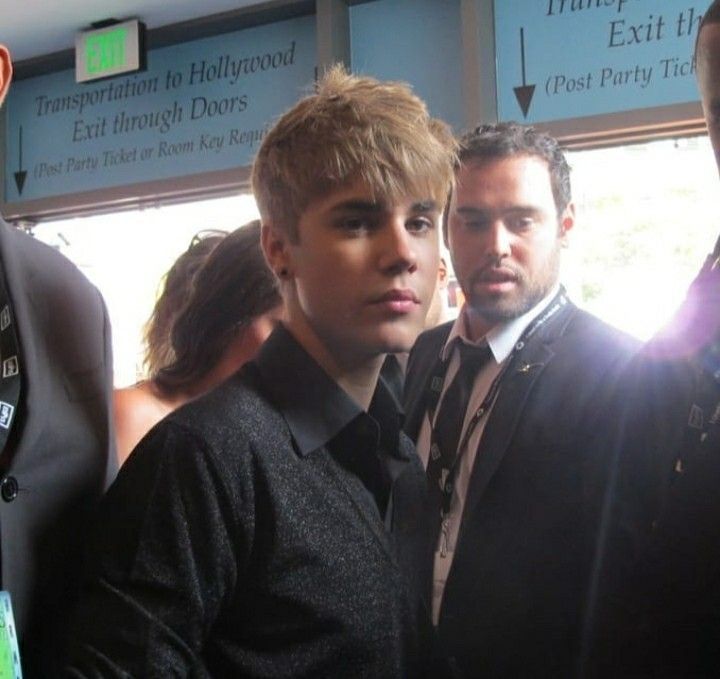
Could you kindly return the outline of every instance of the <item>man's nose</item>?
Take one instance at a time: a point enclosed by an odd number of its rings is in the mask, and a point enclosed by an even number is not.
[[[511,255],[511,235],[507,228],[502,220],[495,220],[491,225],[487,233],[486,250],[486,254],[490,257],[499,260]]]
[[[381,256],[382,268],[395,272],[413,270],[417,267],[417,256],[414,239],[406,227],[404,219],[390,219],[383,230],[384,234],[381,245],[382,251]]]

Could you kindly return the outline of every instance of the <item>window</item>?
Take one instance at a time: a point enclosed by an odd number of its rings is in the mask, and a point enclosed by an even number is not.
[[[75,263],[98,288],[104,296],[112,324],[115,386],[128,386],[143,377],[142,365],[143,351],[142,341],[143,327],[153,308],[162,277],[181,253],[187,249],[194,234],[207,229],[233,230],[258,216],[254,200],[249,194],[231,197],[38,224],[34,230],[36,237],[55,247]]]
[[[670,318],[715,242],[720,231],[719,177],[709,139],[705,136],[661,141],[606,149],[572,152],[567,155],[572,168],[573,194],[577,209],[577,223],[570,237],[570,247],[564,254],[562,277],[574,302],[610,323],[642,339],[647,339]]]

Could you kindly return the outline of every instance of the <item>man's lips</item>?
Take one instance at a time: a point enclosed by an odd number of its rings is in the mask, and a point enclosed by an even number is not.
[[[481,270],[472,278],[471,285],[471,289],[475,290],[476,294],[485,295],[498,295],[509,294],[518,284],[519,278],[515,272],[511,269],[506,267],[494,267]]]
[[[390,311],[398,313],[407,313],[414,309],[421,302],[414,291],[410,289],[394,289],[384,293],[377,297],[371,300],[372,304],[380,306]]]
[[[514,271],[508,268],[503,267],[499,268],[485,269],[477,274],[474,279],[474,283],[479,284],[493,284],[512,283],[517,281],[517,276]]]

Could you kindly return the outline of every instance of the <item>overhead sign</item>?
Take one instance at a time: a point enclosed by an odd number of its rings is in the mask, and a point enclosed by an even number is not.
[[[245,166],[250,164],[258,145],[273,120],[296,101],[315,80],[315,17],[306,16],[149,51],[146,72],[82,85],[75,84],[73,69],[14,82],[7,101],[5,176],[5,203],[33,200]]]
[[[551,121],[696,101],[698,97],[695,80],[694,45],[699,23],[711,0],[494,0],[497,64],[498,116],[500,120],[517,120],[531,122]]]
[[[426,101],[431,114],[442,119],[459,131],[463,129],[462,53],[460,0],[375,0],[377,1],[350,5],[352,60],[353,71],[372,75],[383,80],[399,80],[411,83],[415,92]]]
[[[105,27],[79,33],[76,37],[75,61],[76,65],[76,82],[81,83],[140,70],[142,64],[141,51],[141,24],[136,19],[122,23],[115,23]]]

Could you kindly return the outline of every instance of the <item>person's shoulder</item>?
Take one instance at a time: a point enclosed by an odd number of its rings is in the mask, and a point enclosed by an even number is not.
[[[24,283],[31,283],[36,286],[40,286],[48,290],[55,290],[67,294],[69,290],[75,295],[84,293],[89,299],[99,300],[99,293],[95,287],[71,260],[57,250],[19,229],[12,227],[0,220],[2,255],[4,262],[11,258],[13,262],[12,266],[6,266],[6,275],[15,270],[22,277]],[[10,281],[10,285],[17,281]]]
[[[167,419],[207,443],[210,448],[219,451],[236,451],[243,449],[258,451],[282,447],[290,441],[287,427],[281,413],[275,408],[266,395],[257,371],[253,370],[253,364],[246,364],[242,369],[220,385],[206,394],[174,411]]]
[[[410,353],[406,367],[404,392],[406,396],[415,391],[417,384],[421,383],[426,373],[432,366],[447,338],[453,325],[454,321],[450,321],[423,332],[417,339]]]
[[[57,250],[20,229],[11,226],[4,222],[0,221],[0,228],[4,232],[2,241],[4,249],[10,250],[13,257],[28,258],[28,263],[37,263],[72,270],[78,270],[75,265]]]
[[[117,443],[118,460],[121,465],[142,438],[164,417],[172,411],[172,407],[165,403],[152,392],[149,382],[143,382],[133,386],[115,390],[113,394],[113,408]]]
[[[158,400],[150,387],[150,382],[146,380],[126,387],[115,389],[114,396],[117,402],[123,406],[142,408],[151,404],[155,404]]]
[[[625,370],[642,349],[642,341],[617,328],[587,311],[575,308],[561,336],[553,345],[553,350],[563,357],[566,370],[579,370],[586,374],[605,374],[609,380],[616,374]]]
[[[412,351],[443,345],[446,340],[455,322],[451,320],[421,333],[418,337]]]
[[[591,313],[576,307],[570,326],[572,334],[581,335],[587,340],[614,347],[618,350],[633,353],[638,351],[642,345],[641,341],[624,331],[610,324]]]

